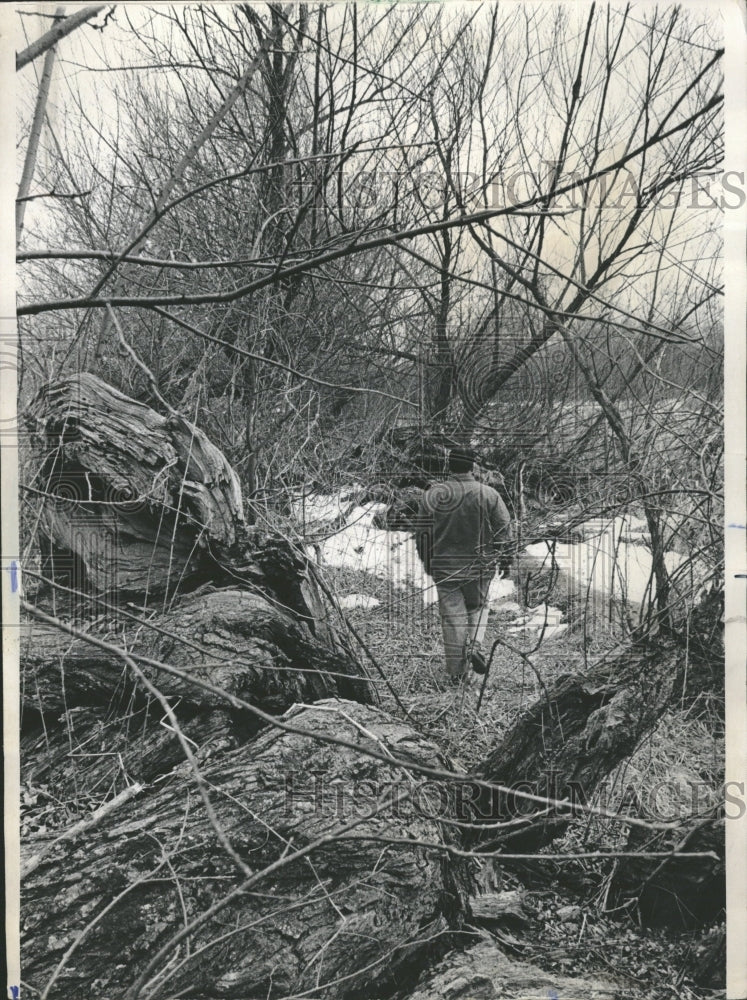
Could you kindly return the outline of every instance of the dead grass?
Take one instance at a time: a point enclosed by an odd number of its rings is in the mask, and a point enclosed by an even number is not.
[[[674,710],[664,714],[655,730],[646,737],[630,758],[620,764],[596,793],[591,803],[622,814],[636,808],[645,817],[665,822],[692,819],[709,813],[720,800],[723,781],[724,739],[709,726],[704,718],[694,717],[690,711]],[[627,833],[626,827],[592,818],[585,827],[584,841],[603,842],[609,848],[623,846]]]
[[[325,577],[339,596],[356,592],[377,598],[382,603],[374,609],[346,611],[412,717],[413,724],[447,751],[466,771],[486,756],[522,712],[540,694],[540,681],[546,685],[565,672],[583,671],[588,658],[614,646],[620,631],[607,611],[584,607],[583,595],[548,594],[549,602],[563,607],[571,626],[563,636],[535,648],[537,633],[509,634],[504,625],[513,615],[489,614],[485,645],[488,650],[498,640],[480,712],[476,708],[481,677],[466,692],[446,687],[439,617],[436,604],[424,607],[419,593],[348,569],[325,568]],[[572,863],[561,883],[550,877],[547,892],[529,895],[537,900],[533,935],[524,936],[524,956],[565,972],[570,968],[613,971],[626,985],[625,996],[645,1000],[673,997],[683,1000],[723,996],[722,992],[696,987],[691,978],[712,934],[720,928],[685,934],[646,930],[605,914],[603,897],[610,870],[608,862],[581,860]],[[590,804],[624,811],[632,789],[665,818],[688,817],[713,805],[719,797],[722,779],[723,741],[713,720],[691,708],[670,710],[627,762],[622,763],[596,793]],[[565,834],[543,854],[624,848],[629,827],[588,815],[573,821]],[[559,922],[557,912],[574,894],[574,880],[583,913],[582,923]],[[398,712],[391,694],[380,684],[383,707]],[[504,646],[505,641],[531,658],[536,674],[519,654]]]
[[[371,610],[356,609],[346,612],[410,714],[416,727],[439,743],[467,771],[486,756],[525,709],[540,695],[541,689],[566,672],[583,672],[588,660],[619,641],[606,615],[578,612],[567,633],[536,648],[537,633],[509,633],[504,624],[514,616],[490,612],[484,648],[495,649],[480,711],[476,709],[482,678],[474,674],[471,686],[465,690],[446,687],[439,614],[435,604],[424,606],[420,595],[414,588],[401,589],[367,574],[345,569],[324,568],[329,585],[340,596],[356,592],[377,598],[382,604]],[[672,709],[627,761],[623,762],[596,793],[592,802],[614,811],[624,809],[633,789],[647,808],[664,816],[686,817],[711,807],[719,796],[723,775],[724,743],[713,720],[690,709]],[[585,821],[581,837],[584,844],[597,844],[609,848],[621,845],[625,827],[593,818]],[[390,692],[378,682],[383,707],[397,714],[397,706]],[[578,842],[579,829],[569,835]]]
[[[416,727],[434,739],[466,769],[484,757],[528,705],[540,695],[542,685],[548,685],[563,672],[582,666],[584,657],[575,635],[548,642],[534,652],[537,632],[509,634],[504,624],[514,616],[490,612],[484,645],[487,652],[496,644],[480,710],[476,709],[483,678],[472,674],[472,685],[465,690],[446,686],[440,622],[436,603],[424,606],[420,593],[413,588],[400,588],[370,575],[343,568],[324,567],[327,584],[339,596],[354,593],[377,598],[382,603],[372,610],[352,609],[345,613],[365,642],[410,714]],[[383,707],[396,713],[397,707],[390,692],[378,682]],[[530,656],[533,668],[507,645]]]

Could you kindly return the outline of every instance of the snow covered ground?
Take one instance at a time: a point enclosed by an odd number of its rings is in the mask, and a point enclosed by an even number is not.
[[[594,519],[581,526],[583,541],[571,544],[548,540],[527,546],[526,553],[539,560],[544,568],[549,569],[555,567],[578,585],[593,592],[638,604],[643,600],[650,587],[655,593],[655,586],[652,580],[652,555],[647,545],[648,539],[645,522],[635,517],[616,517],[607,519]],[[683,562],[684,556],[674,552],[664,554],[668,571],[673,570]]]
[[[315,530],[324,524],[337,521],[341,517],[347,517],[355,504],[355,496],[364,488],[359,484],[355,483],[334,495],[308,494],[298,495],[291,503],[291,512],[294,518],[302,525]]]
[[[380,579],[387,580],[396,587],[410,586],[420,590],[424,605],[432,603],[437,599],[434,583],[424,571],[416,550],[413,537],[409,533],[380,529],[373,525],[374,516],[385,509],[385,504],[372,503],[352,508],[347,515],[345,525],[317,543],[322,563],[336,567],[343,567],[370,574]],[[494,605],[511,595],[515,589],[512,581],[496,577],[491,584],[488,601]],[[330,501],[326,506],[322,503],[314,503],[313,508],[316,512],[329,511],[329,520],[333,522],[340,514],[340,505]],[[315,558],[315,551],[311,548],[308,553],[311,558]]]
[[[437,600],[434,582],[424,571],[416,551],[413,536],[406,532],[384,530],[373,525],[375,515],[385,510],[387,505],[379,503],[356,505],[355,496],[360,487],[353,486],[334,496],[309,495],[292,505],[295,517],[320,539],[308,552],[310,558],[320,558],[323,564],[356,570],[390,582],[395,587],[413,587],[420,591],[424,606]],[[631,516],[589,520],[579,527],[578,535],[584,540],[571,544],[548,540],[526,546],[526,554],[538,563],[538,568],[557,569],[571,584],[599,595],[640,603],[652,587],[652,562],[645,520]],[[543,641],[555,638],[567,629],[561,610],[543,605],[527,609],[508,599],[516,593],[513,581],[496,576],[491,585],[488,599],[492,610],[515,615],[506,624],[507,630],[518,633],[543,630]],[[343,607],[371,609],[379,603],[376,599],[359,594],[350,594],[343,598]],[[665,558],[669,571],[681,564],[684,557],[670,551]],[[329,526],[329,535],[324,536],[324,526]]]
[[[543,640],[548,640],[559,637],[568,629],[567,623],[562,623],[563,613],[560,609],[540,603],[536,608],[531,608],[522,613],[520,607],[518,617],[507,623],[506,627],[509,632],[518,633],[529,631],[541,631]]]
[[[368,610],[378,606],[382,603],[378,599],[372,596],[358,593],[352,593],[342,597],[339,601],[340,606],[343,610],[362,609]]]

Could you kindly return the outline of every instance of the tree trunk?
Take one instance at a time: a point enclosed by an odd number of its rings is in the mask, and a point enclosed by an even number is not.
[[[128,397],[88,372],[43,387],[28,409],[31,440],[40,472],[37,482],[42,496],[39,527],[41,547],[49,574],[89,593],[148,596],[171,593],[214,575],[214,563],[238,544],[244,523],[240,484],[228,461],[197,427],[175,414],[163,417],[146,405]]]
[[[615,1000],[622,995],[622,988],[609,977],[601,978],[586,976],[571,977],[552,971],[545,971],[529,963],[510,958],[492,941],[484,940],[466,952],[452,952],[432,971],[426,974],[408,996],[410,1000],[514,1000],[528,1000],[532,998],[584,998],[588,1000]]]
[[[580,803],[590,800],[599,783],[620,763],[630,756],[644,735],[652,730],[668,705],[678,682],[681,657],[674,644],[659,643],[650,647],[638,645],[613,658],[603,660],[586,674],[561,675],[526,712],[521,715],[495,750],[477,768],[478,777],[521,791]],[[533,851],[549,843],[564,831],[572,814],[570,810],[544,812],[543,806],[510,794],[486,792],[476,797],[479,819],[520,821],[502,833],[486,830],[481,839],[504,843],[510,852]]]
[[[78,11],[57,23],[34,42],[16,56],[16,72],[52,48],[63,38],[103,10],[107,4],[90,6]],[[64,8],[58,8],[55,17],[61,17],[64,13]]]
[[[77,843],[32,844],[37,863],[26,880],[23,895],[24,979],[32,989],[42,990],[65,955],[65,960],[48,997],[129,997],[273,998],[299,993],[333,999],[358,996],[373,983],[392,983],[405,964],[414,968],[425,953],[462,923],[471,882],[470,863],[431,848],[381,843],[376,837],[412,838],[437,844],[454,843],[455,830],[419,804],[426,781],[366,756],[368,748],[433,767],[451,766],[431,743],[378,710],[350,702],[329,701],[292,710],[284,719],[314,736],[269,731],[201,768],[216,819],[240,859],[258,876],[248,889],[229,897],[246,879],[223,849],[186,764],[106,816]],[[227,902],[166,952],[151,970],[147,965],[181,928],[221,901]],[[323,743],[324,736],[341,737],[360,746],[360,751]],[[408,800],[373,814],[376,803],[396,794]],[[280,860],[324,837],[330,838],[287,864]],[[131,988],[143,976],[151,982],[142,994]],[[359,819],[360,824],[338,835],[340,827]]]
[[[57,833],[106,803],[136,783],[148,784],[185,762],[185,754],[177,735],[165,719],[162,705],[153,698],[147,705],[124,712],[121,708],[79,707],[70,709],[54,720],[26,720],[20,746],[24,784],[31,805],[26,811],[22,840],[26,849],[35,850],[33,835],[41,829]],[[181,731],[188,740],[197,759],[203,761],[248,741],[260,728],[256,720],[236,717],[224,709],[200,709],[179,704],[175,711]]]
[[[249,587],[305,621],[312,632],[328,631],[308,606],[309,585],[305,556],[281,535],[245,524],[240,485],[233,468],[202,431],[175,414],[165,418],[144,404],[129,398],[93,375],[84,373],[44,387],[29,407],[31,440],[40,471],[34,492],[41,495],[38,530],[44,576],[77,592],[74,599],[53,586],[54,610],[63,606],[76,617],[83,609],[101,613],[101,595],[149,604],[157,598],[164,609],[174,597],[204,584]]]
[[[676,643],[660,640],[646,648],[642,643],[592,669],[586,676],[562,675],[515,723],[503,740],[478,769],[478,776],[516,790],[580,804],[590,801],[600,782],[633,753],[638,744],[655,726],[682,685],[684,654]],[[716,817],[693,823],[686,833],[654,832],[633,826],[627,846],[632,851],[713,851],[714,859],[698,858],[622,858],[617,860],[609,898],[616,907],[634,901],[642,924],[686,930],[717,919],[725,907],[724,851],[723,823]],[[480,830],[469,839],[488,841],[515,853],[532,852],[550,843],[565,831],[574,809],[551,809],[509,793],[483,792],[476,797],[478,822],[504,820],[517,824],[502,831]],[[519,868],[533,863],[520,861]]]
[[[147,625],[120,618],[113,642],[132,653],[176,667],[197,680],[207,682],[270,713],[280,713],[296,702],[312,701],[336,695],[368,703],[374,697],[358,663],[345,654],[316,640],[306,626],[259,594],[236,590],[222,590],[185,598],[172,612],[147,617]],[[128,677],[121,658],[79,639],[74,639],[55,628],[34,623],[22,637],[22,699],[25,707],[47,714],[57,713],[74,706],[97,705],[126,708],[133,695],[133,679]],[[141,670],[163,695],[187,705],[210,709],[230,707],[225,698],[139,660]]]
[[[23,228],[26,205],[35,169],[40,138],[44,123],[55,58],[55,49],[53,44],[47,49],[37,95],[35,109],[15,205],[16,245],[19,246]],[[55,19],[64,18],[64,7],[58,7],[55,13]],[[56,26],[51,31],[59,31],[61,26]],[[95,12],[95,8],[90,10],[89,17]],[[40,46],[39,52],[44,51]]]

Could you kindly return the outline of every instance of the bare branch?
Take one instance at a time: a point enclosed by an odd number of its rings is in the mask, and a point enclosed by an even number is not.
[[[63,38],[95,16],[109,5],[96,5],[78,11],[56,24],[37,40],[16,56],[16,71],[21,69],[46,51],[54,46]]]

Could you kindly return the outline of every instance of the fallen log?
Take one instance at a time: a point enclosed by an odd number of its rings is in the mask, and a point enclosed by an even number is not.
[[[32,990],[48,989],[49,1000],[71,996],[118,998],[191,996],[256,1000],[300,994],[331,999],[369,994],[376,984],[390,988],[405,965],[414,968],[463,923],[472,877],[470,862],[438,849],[456,842],[448,808],[436,814],[422,805],[423,778],[367,756],[367,749],[431,767],[451,767],[434,745],[380,711],[348,701],[297,707],[283,718],[302,734],[270,730],[201,769],[216,821],[237,856],[241,871],[224,848],[186,764],[103,818],[79,841],[53,843],[37,861],[24,886],[22,924],[24,980]],[[360,750],[323,742],[325,736],[343,737]],[[407,840],[432,842],[433,849]],[[406,843],[381,842],[383,836]]]
[[[24,841],[35,831],[50,836],[76,818],[81,818],[136,783],[149,784],[185,762],[182,744],[157,700],[138,708],[127,710],[121,706],[105,711],[98,707],[80,707],[68,710],[56,718],[30,725],[21,734],[20,746],[24,783],[29,795],[41,802],[37,806],[26,809]],[[198,760],[214,759],[256,735],[261,727],[256,720],[240,718],[225,709],[199,710],[180,705],[174,710],[181,731]]]
[[[314,637],[305,623],[259,594],[233,589],[185,597],[171,612],[120,618],[114,642],[136,656],[143,673],[166,697],[204,708],[226,708],[227,699],[190,681],[203,681],[274,714],[282,712],[293,704],[337,695],[370,703],[374,694],[358,663],[341,650],[323,644]],[[25,707],[46,714],[58,714],[68,708],[82,705],[127,706],[135,687],[121,658],[51,626],[35,623],[27,627],[21,639],[21,695]],[[187,678],[173,676],[146,660],[162,661],[187,673]]]
[[[620,986],[607,976],[569,976],[543,970],[534,965],[510,957],[491,941],[485,940],[466,951],[449,953],[436,968],[424,975],[413,991],[408,994],[408,1000],[514,1000],[533,1000],[541,998],[583,998],[587,1000],[617,1000],[623,993]]]
[[[545,808],[508,792],[482,791],[476,796],[477,821],[518,820],[510,829],[496,834],[487,828],[475,838],[504,844],[510,852],[532,851],[550,843],[566,829],[577,805],[588,803],[599,784],[620,763],[631,755],[645,734],[651,731],[669,704],[680,677],[683,658],[675,645],[661,641],[654,644],[634,646],[615,656],[603,659],[583,675],[578,673],[562,675],[544,690],[541,696],[516,721],[499,744],[477,768],[477,777],[523,792],[569,802],[569,808]]]
[[[568,803],[566,807],[544,807],[508,792],[482,791],[475,796],[478,830],[467,838],[470,843],[487,842],[509,852],[536,852],[562,834],[579,808],[590,802],[600,783],[632,753],[682,691],[685,657],[677,640],[660,638],[647,644],[636,644],[617,656],[602,660],[586,674],[561,675],[508,731],[498,747],[478,766],[477,776],[509,788]],[[627,849],[640,852],[671,851],[713,853],[713,857],[655,859],[640,857],[617,859],[608,899],[611,907],[634,906],[642,924],[684,930],[719,920],[725,904],[724,827],[716,818],[678,831],[653,831],[632,825]],[[553,856],[538,854],[536,861],[508,859],[503,863],[533,877],[538,869],[546,875]],[[510,829],[496,831],[479,825],[496,819],[514,821]]]
[[[59,617],[62,609],[80,622],[106,614],[106,625],[115,635],[115,644],[132,651],[146,676],[168,697],[208,710],[226,705],[225,699],[194,686],[193,679],[204,681],[275,714],[295,703],[337,695],[368,703],[373,694],[360,668],[325,621],[323,603],[308,576],[304,557],[282,536],[245,525],[238,478],[228,462],[199,429],[173,412],[164,417],[87,372],[43,386],[28,409],[31,442],[39,465],[39,544],[46,557],[42,573],[49,590],[41,599]],[[23,640],[23,705],[49,715],[77,706],[125,704],[134,689],[120,658],[35,622]],[[166,660],[189,675],[186,680],[160,671],[146,660]],[[126,609],[128,599],[137,598],[136,616]],[[201,593],[175,600],[200,584]],[[107,631],[93,630],[102,639]]]

